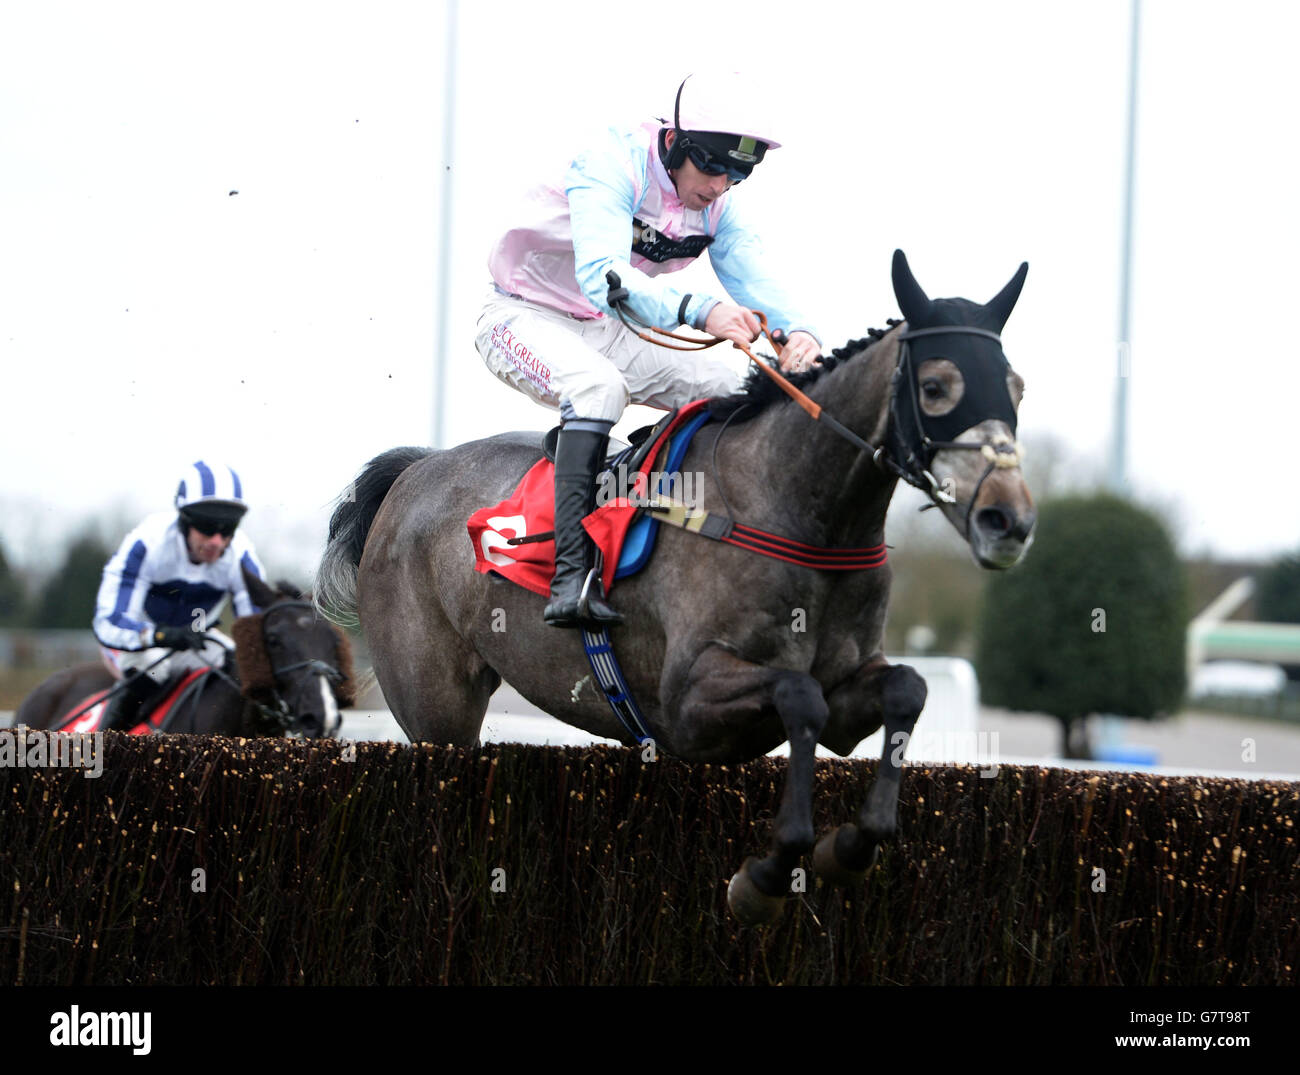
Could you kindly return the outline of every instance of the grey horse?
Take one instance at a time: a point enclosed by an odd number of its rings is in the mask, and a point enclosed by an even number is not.
[[[842,825],[818,842],[813,866],[833,883],[854,883],[874,865],[881,842],[896,833],[901,761],[898,735],[910,736],[927,694],[917,671],[887,661],[881,648],[891,580],[889,564],[858,571],[825,571],[663,526],[649,568],[616,584],[611,597],[627,622],[610,633],[627,682],[640,704],[658,749],[688,761],[730,763],[756,758],[789,741],[789,772],[767,857],[747,859],[729,885],[728,902],[740,921],[761,924],[779,916],[801,856],[813,848],[812,791],[816,744],[844,756],[884,724],[886,750],[855,824]],[[694,476],[694,505],[809,547],[862,549],[883,544],[886,514],[899,477],[924,489],[966,541],[980,566],[1000,570],[1017,562],[1031,541],[1036,510],[1022,475],[1014,433],[1023,384],[1002,353],[999,334],[1020,293],[1027,265],[989,303],[927,298],[899,250],[892,266],[895,293],[906,322],[838,349],[818,369],[792,379],[825,411],[817,423],[755,371],[741,394],[712,402],[718,418],[698,431],[679,469]],[[337,505],[314,593],[326,613],[363,626],[385,700],[410,740],[475,746],[491,695],[503,678],[538,707],[590,733],[634,743],[591,678],[579,635],[543,623],[543,597],[476,570],[465,522],[474,511],[506,499],[543,451],[540,434],[507,433],[442,451],[396,448],[370,461]]]

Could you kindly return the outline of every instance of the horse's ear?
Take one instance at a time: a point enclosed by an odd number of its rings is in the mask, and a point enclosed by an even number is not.
[[[1027,275],[1028,263],[1023,261],[1017,272],[1004,288],[985,306],[985,310],[989,313],[996,324],[996,330],[1000,331],[1005,324],[1019,296]]]
[[[913,276],[902,249],[896,249],[893,256],[892,269],[892,281],[897,301],[905,319],[909,322],[915,324],[922,322],[930,306],[930,300]]]
[[[303,597],[302,591],[288,581],[282,579],[276,581],[275,585],[277,595],[300,601]]]
[[[276,600],[279,595],[245,566],[241,564],[241,570],[246,587],[253,604],[259,609],[266,609]]]

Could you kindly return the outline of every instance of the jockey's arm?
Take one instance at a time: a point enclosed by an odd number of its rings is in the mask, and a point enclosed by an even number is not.
[[[651,277],[631,266],[630,261],[636,193],[624,162],[619,161],[612,152],[594,152],[578,158],[571,167],[566,178],[577,282],[588,300],[599,309],[616,316],[607,303],[608,285],[605,274],[612,269],[629,292],[628,307],[641,319],[660,328],[672,329],[684,323],[703,330],[708,314],[719,301],[708,295],[683,292],[660,277]]]
[[[97,640],[110,649],[137,651],[149,648],[155,627],[143,610],[150,583],[148,547],[137,529],[128,534],[117,551],[105,566],[102,574],[93,623],[93,631]]]
[[[710,260],[715,273],[727,292],[744,308],[760,310],[767,316],[769,330],[788,337],[781,359],[782,368],[803,368],[820,354],[821,343],[811,326],[811,320],[796,304],[774,272],[772,260],[764,254],[761,240],[743,221],[733,199],[729,198],[723,209],[714,243],[709,248]]]

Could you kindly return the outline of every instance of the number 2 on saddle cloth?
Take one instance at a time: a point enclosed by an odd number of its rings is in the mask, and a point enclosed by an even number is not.
[[[554,464],[544,457],[526,473],[510,497],[496,505],[478,510],[468,520],[468,531],[475,550],[475,570],[498,575],[542,596],[548,596],[554,571]],[[655,431],[649,450],[642,455],[642,468],[632,476],[632,497],[618,496],[599,506],[582,523],[601,553],[602,581],[607,594],[615,580],[635,573],[648,562],[659,523],[653,516],[642,514],[645,504],[661,491],[649,489],[647,469],[664,453],[663,474],[674,474],[695,432],[710,419],[707,400],[698,400],[680,409]]]

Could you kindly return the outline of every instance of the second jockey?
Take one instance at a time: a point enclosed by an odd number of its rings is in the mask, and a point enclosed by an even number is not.
[[[779,142],[740,75],[696,75],[684,79],[677,92],[672,121],[650,122],[633,131],[611,131],[602,143],[574,159],[562,180],[533,191],[527,218],[499,238],[488,260],[493,283],[477,325],[476,347],[493,374],[543,405],[560,408],[561,426],[555,454],[555,571],[544,619],[563,628],[618,623],[622,617],[605,602],[593,565],[593,548],[580,522],[594,506],[596,474],[603,465],[609,434],[629,402],[670,409],[695,399],[734,393],[743,378],[735,366],[707,351],[673,351],[645,341],[624,325],[607,303],[607,271],[614,270],[629,293],[627,308],[641,321],[668,330],[685,324],[746,346],[758,337],[761,326],[751,310],[765,311],[771,329],[786,336],[779,364],[786,371],[806,370],[819,358],[820,346],[807,316],[780,285],[731,192]],[[685,292],[659,277],[689,267],[704,250],[731,302],[710,294]]]
[[[185,470],[174,497],[175,511],[151,515],[127,535],[103,571],[93,628],[105,661],[115,678],[127,680],[113,695],[100,727],[126,730],[139,721],[175,677],[202,666],[220,666],[234,643],[207,625],[217,620],[227,599],[232,600],[236,617],[258,613],[247,591],[241,567],[262,579],[265,573],[248,538],[236,529],[247,510],[240,478],[230,467],[197,461]]]

